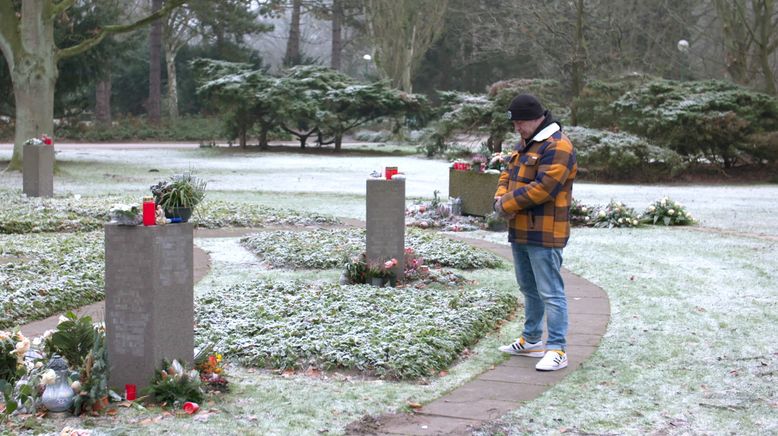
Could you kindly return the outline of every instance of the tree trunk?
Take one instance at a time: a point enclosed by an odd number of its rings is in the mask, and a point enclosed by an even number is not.
[[[112,123],[111,106],[112,80],[111,82],[111,66],[110,61],[106,61],[100,72],[101,76],[96,85],[95,121],[97,126],[101,128],[110,128]]]
[[[301,61],[300,50],[300,17],[302,0],[292,0],[292,14],[288,41],[284,61],[284,65],[289,66],[299,65]]]
[[[8,169],[21,170],[23,161],[23,145],[26,140],[44,134],[54,137],[53,115],[55,86],[58,75],[56,60],[50,49],[54,46],[53,21],[44,17],[48,11],[41,2],[28,1],[22,4],[22,22],[20,28],[19,46],[14,46],[10,53],[3,52],[7,62],[12,80],[16,111],[14,148]]]
[[[151,25],[149,41],[149,96],[147,106],[148,119],[151,124],[159,124],[161,117],[161,55],[162,33],[162,23],[160,19],[156,19]],[[162,7],[163,0],[152,0],[152,12],[156,11]]]
[[[169,114],[171,121],[177,120],[179,116],[177,86],[177,76],[175,60],[177,53],[167,49],[166,54],[166,61],[168,84],[168,100]]]
[[[343,137],[343,133],[336,133],[334,136],[334,146],[336,151],[340,151],[341,149],[342,141]]]
[[[247,145],[247,130],[245,126],[241,126],[243,127],[240,127],[239,136],[239,144],[241,148],[245,149]]]
[[[339,71],[341,67],[342,41],[342,32],[343,10],[341,0],[333,0],[332,11],[332,34],[331,57],[331,68]]]
[[[36,57],[35,62],[24,65],[17,65],[12,75],[13,79],[16,110],[14,151],[9,165],[10,169],[21,169],[23,156],[23,144],[26,140],[44,134],[54,137],[53,117],[54,99],[54,92],[57,73],[56,66],[51,62],[47,62],[50,57]]]
[[[405,64],[403,66],[401,88],[401,90],[412,94],[412,71],[416,36],[417,26],[413,24],[410,41],[407,48],[408,52],[407,56],[404,60]]]
[[[270,127],[268,126],[263,126],[260,128],[259,143],[259,147],[264,150],[268,149],[269,147],[268,139],[268,135]]]
[[[577,100],[582,90],[584,82],[584,64],[585,54],[583,26],[584,24],[584,0],[576,0],[576,7],[575,45],[571,70],[571,91],[573,103],[571,109],[571,123],[573,126],[577,125]]]

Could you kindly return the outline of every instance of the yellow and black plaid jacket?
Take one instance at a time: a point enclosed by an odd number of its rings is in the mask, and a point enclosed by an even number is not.
[[[502,207],[508,213],[516,213],[515,217],[509,221],[509,241],[518,243],[555,248],[565,247],[570,235],[569,212],[572,200],[572,187],[577,171],[576,155],[569,138],[553,122],[523,146],[519,146],[510,157],[506,170],[501,173],[495,196],[502,198]],[[544,131],[554,131],[545,137]]]

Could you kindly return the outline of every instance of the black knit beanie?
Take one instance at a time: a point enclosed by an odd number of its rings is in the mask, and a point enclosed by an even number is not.
[[[532,95],[528,94],[521,94],[514,98],[511,103],[507,115],[510,120],[534,120],[543,116],[545,111],[538,99]]]

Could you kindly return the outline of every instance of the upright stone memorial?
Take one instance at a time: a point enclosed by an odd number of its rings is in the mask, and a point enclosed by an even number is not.
[[[50,145],[42,145],[24,144],[23,149],[23,193],[31,197],[53,197],[53,192],[54,147]]]
[[[125,384],[135,384],[139,390],[148,385],[155,371],[163,359],[178,359],[191,363],[194,354],[193,329],[194,321],[193,298],[193,227],[191,223],[172,224],[157,226],[124,226],[111,223],[105,225],[105,291],[106,295],[105,316],[107,335],[110,386],[123,388]]]
[[[398,264],[392,269],[398,280],[403,279],[404,269],[405,199],[405,180],[400,178],[391,180],[377,179],[367,179],[366,208],[366,253],[368,262],[383,262],[393,258],[397,259]]]

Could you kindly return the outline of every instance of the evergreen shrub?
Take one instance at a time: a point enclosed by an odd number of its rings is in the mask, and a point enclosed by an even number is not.
[[[613,108],[618,115],[617,122],[620,129],[644,136],[657,143],[665,144],[682,155],[692,159],[703,158],[708,161],[727,167],[733,166],[747,154],[759,154],[761,150],[754,150],[755,144],[745,140],[752,134],[778,131],[778,99],[772,96],[748,90],[728,82],[712,81],[681,82],[657,79],[625,94],[613,103]]]
[[[579,168],[584,178],[613,180],[618,179],[627,179],[645,181],[671,178],[684,169],[687,165],[679,154],[667,148],[650,143],[647,139],[627,133],[593,129],[582,127],[568,127],[564,130],[570,138],[575,147]]]

